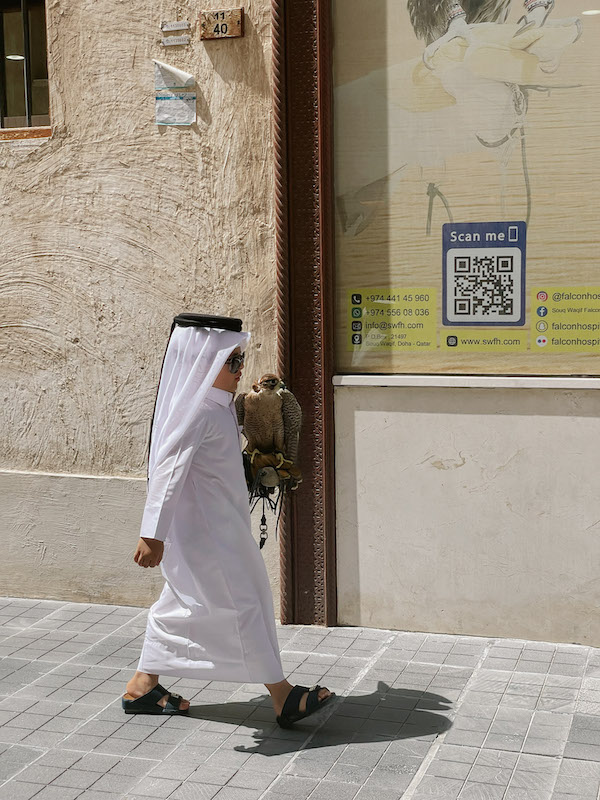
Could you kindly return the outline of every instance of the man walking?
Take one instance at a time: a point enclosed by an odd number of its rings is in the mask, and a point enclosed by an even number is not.
[[[243,332],[241,320],[184,313],[175,318],[161,374],[151,434],[148,492],[135,560],[142,568],[160,565],[166,582],[160,597],[149,611],[147,630],[137,671],[129,682],[122,703],[126,713],[159,714],[187,714],[190,703],[160,686],[158,676],[266,684],[280,726],[286,727],[316,711],[333,695],[322,687],[294,687],[284,678],[279,653],[271,594],[265,564],[251,533],[249,507],[233,398],[240,379],[249,334]]]

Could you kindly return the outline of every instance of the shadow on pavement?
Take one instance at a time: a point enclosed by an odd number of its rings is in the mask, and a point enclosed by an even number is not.
[[[299,750],[299,744],[311,736],[305,750],[351,743],[377,743],[436,736],[450,728],[452,724],[447,715],[453,703],[442,695],[410,689],[392,688],[380,681],[377,692],[336,697],[321,710],[295,725],[292,730],[285,730],[276,725],[273,712],[269,705],[253,702],[195,705],[190,706],[190,716],[211,721],[232,723],[253,728],[254,746],[237,745],[234,749],[239,752],[278,755]],[[268,698],[260,697],[260,702]]]

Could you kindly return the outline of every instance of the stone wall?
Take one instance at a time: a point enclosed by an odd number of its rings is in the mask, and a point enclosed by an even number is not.
[[[275,365],[273,170],[271,143],[270,6],[267,0],[247,1],[245,35],[242,39],[200,42],[197,4],[122,0],[47,0],[52,138],[35,142],[0,142],[0,290],[3,300],[0,327],[0,462],[5,522],[0,526],[0,539],[11,543],[5,594],[91,600],[97,595],[80,586],[81,565],[90,559],[88,532],[100,518],[103,555],[93,573],[98,599],[106,603],[116,567],[108,554],[133,550],[143,498],[147,438],[158,376],[173,314],[183,310],[240,315],[254,335],[242,387]],[[154,125],[154,81],[152,57],[191,72],[197,79],[198,122],[189,128]],[[190,47],[162,48],[160,21],[188,18],[192,23]],[[119,586],[114,602],[147,603],[147,571],[138,570]],[[275,548],[268,556],[276,585]],[[48,562],[52,549],[70,557]],[[61,502],[52,493],[60,485]]]

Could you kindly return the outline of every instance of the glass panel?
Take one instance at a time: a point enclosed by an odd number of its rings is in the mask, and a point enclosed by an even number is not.
[[[41,4],[29,8],[30,43],[32,86],[32,124],[45,125],[49,124],[49,106],[47,60],[46,33],[45,6]],[[43,122],[37,121],[43,118]]]
[[[335,40],[334,60],[337,326],[337,368],[345,373],[600,374],[600,259],[596,242],[600,203],[600,156],[597,133],[600,121],[600,14],[583,14],[580,0],[541,1],[525,0],[465,0],[467,18],[454,0],[333,0]]]
[[[4,127],[26,127],[25,55],[24,36],[20,3],[16,3],[12,0],[0,0],[0,11],[2,15],[4,56],[0,65],[0,81],[4,77],[6,96]],[[31,84],[31,126],[50,125],[49,110],[45,6],[41,0],[29,0],[30,56]]]
[[[24,54],[24,43],[21,11],[10,11],[3,14],[4,41],[4,48],[5,60],[4,67],[6,79],[6,114],[4,122],[4,127],[22,127],[26,125],[25,90],[24,69],[25,65]]]

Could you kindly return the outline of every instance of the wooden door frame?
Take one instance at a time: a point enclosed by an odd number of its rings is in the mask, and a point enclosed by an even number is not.
[[[303,426],[299,455],[304,481],[286,503],[281,524],[281,623],[335,625],[337,621],[334,456],[333,378],[334,370],[334,228],[332,128],[332,49],[331,0],[272,0],[272,29],[274,97],[274,134],[278,339],[278,366],[303,408]]]

